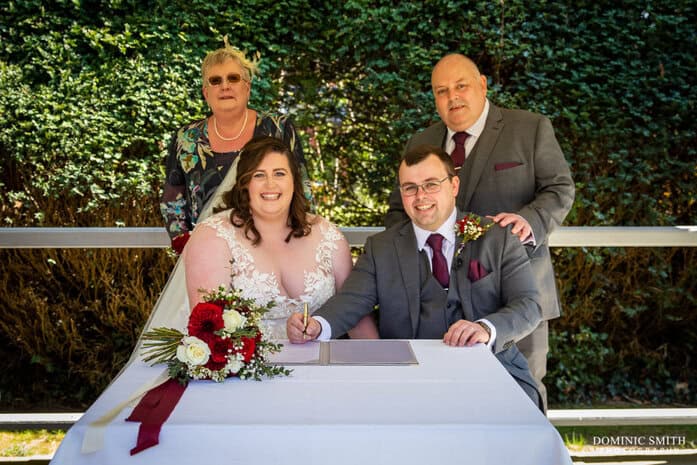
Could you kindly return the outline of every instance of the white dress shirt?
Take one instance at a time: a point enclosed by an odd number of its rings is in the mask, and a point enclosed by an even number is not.
[[[464,131],[469,135],[465,142],[465,158],[469,155],[471,151],[484,129],[490,106],[488,99],[486,99],[483,111],[475,123]],[[453,140],[453,136],[456,132],[451,129],[446,127],[447,129],[446,141],[444,149],[448,154],[451,154],[455,147],[455,141]]]
[[[442,235],[444,239],[442,243],[442,250],[447,262],[448,270],[451,269],[454,256],[456,235],[455,234],[456,208],[446,220],[436,231],[429,231],[421,228],[412,222],[412,225],[415,233],[418,251],[424,250],[428,256],[429,260],[429,264],[432,268],[433,250],[426,242],[431,234],[437,233]]]

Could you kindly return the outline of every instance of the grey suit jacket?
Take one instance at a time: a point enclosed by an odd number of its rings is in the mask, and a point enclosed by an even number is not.
[[[517,213],[526,219],[531,226],[537,244],[528,248],[531,263],[541,294],[542,319],[550,319],[560,316],[560,306],[548,244],[548,236],[563,221],[573,204],[575,189],[568,165],[557,141],[550,120],[543,116],[522,110],[506,110],[491,104],[484,130],[458,175],[461,183],[457,201],[458,209],[484,215],[494,215],[501,212]],[[407,144],[405,150],[424,144],[444,147],[447,129],[441,121],[413,136]],[[405,218],[399,190],[395,189],[390,196],[389,209],[385,219],[386,227],[401,221]]]
[[[379,307],[379,330],[381,338],[404,339],[422,338],[441,339],[453,322],[463,318],[472,321],[485,318],[495,326],[497,336],[493,349],[498,359],[519,382],[534,388],[535,384],[529,372],[527,362],[514,343],[531,332],[541,320],[538,291],[531,272],[529,260],[519,240],[506,229],[495,225],[479,239],[467,243],[461,253],[453,259],[449,288],[447,292],[433,278],[425,252],[419,252],[411,222],[407,220],[369,238],[365,245],[365,250],[339,292],[313,314],[326,318],[331,327],[333,337],[341,336],[364,316]],[[469,263],[477,260],[489,273],[483,278],[472,283],[468,277]]]

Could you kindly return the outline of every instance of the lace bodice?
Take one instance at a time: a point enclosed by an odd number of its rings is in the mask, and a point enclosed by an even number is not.
[[[314,257],[309,257],[301,263],[297,263],[298,271],[302,270],[304,287],[302,294],[294,298],[282,293],[279,278],[273,271],[259,269],[255,261],[253,251],[248,243],[242,239],[243,229],[232,226],[229,220],[229,210],[217,214],[200,223],[199,227],[211,227],[216,231],[216,235],[226,241],[234,260],[232,264],[232,285],[240,291],[245,298],[252,298],[262,305],[274,300],[275,305],[265,316],[261,329],[267,337],[274,339],[286,339],[285,321],[293,312],[303,312],[303,302],[307,302],[312,313],[335,293],[335,283],[333,271],[333,253],[338,247],[337,243],[343,236],[335,226],[322,218],[318,218],[318,222],[311,227],[318,228],[320,234]]]

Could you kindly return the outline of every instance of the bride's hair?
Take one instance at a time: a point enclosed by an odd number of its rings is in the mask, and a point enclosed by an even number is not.
[[[293,180],[293,194],[290,205],[287,224],[292,229],[284,241],[289,242],[292,237],[302,237],[308,235],[311,230],[311,225],[307,215],[309,210],[307,201],[304,195],[299,165],[289,148],[282,140],[268,136],[259,136],[250,140],[242,149],[237,167],[236,182],[231,190],[223,194],[223,200],[226,208],[231,208],[230,221],[235,226],[244,228],[245,237],[251,240],[253,245],[258,245],[262,239],[260,234],[255,226],[250,207],[250,200],[248,187],[254,172],[268,153],[274,152],[282,154],[287,158]]]

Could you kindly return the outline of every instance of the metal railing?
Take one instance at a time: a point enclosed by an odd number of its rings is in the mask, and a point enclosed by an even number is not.
[[[126,228],[108,227],[19,227],[17,228],[0,228],[0,248],[162,248],[170,246],[170,241],[163,227],[130,227]],[[549,242],[550,247],[697,247],[697,226],[649,227],[610,227],[606,226],[580,227],[567,226],[558,228],[550,235]],[[351,246],[363,246],[367,237],[383,230],[383,227],[340,227]]]
[[[610,426],[633,425],[697,425],[697,408],[648,408],[646,409],[549,409],[546,414],[550,422],[556,426]],[[83,412],[73,412],[71,413],[0,413],[0,430],[45,429],[67,429],[82,417]]]

